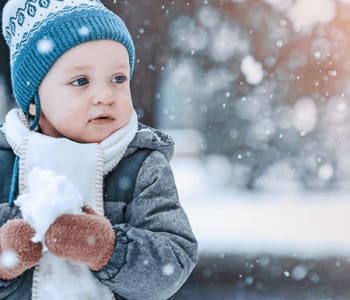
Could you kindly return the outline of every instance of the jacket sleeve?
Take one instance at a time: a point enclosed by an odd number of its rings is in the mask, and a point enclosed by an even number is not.
[[[144,160],[137,177],[133,199],[129,204],[126,210],[126,224],[112,224],[116,234],[116,243],[113,255],[108,264],[95,274],[99,280],[117,294],[128,299],[166,299],[173,295],[182,285],[191,273],[198,259],[197,248],[197,242],[193,234],[187,217],[179,202],[173,175],[169,164],[162,152],[154,151]]]
[[[23,276],[23,275],[11,280],[0,280],[0,299],[4,299],[18,289],[22,282]]]
[[[20,276],[15,278],[11,280],[1,280],[0,278],[0,299],[4,299],[15,291],[20,285],[22,281],[23,277],[23,275]],[[6,204],[8,203],[1,203],[0,206],[0,227],[8,220],[12,219],[18,214],[18,210],[15,207],[11,208]],[[1,254],[1,249],[0,251],[0,256]],[[1,265],[1,261],[0,259],[0,263]]]

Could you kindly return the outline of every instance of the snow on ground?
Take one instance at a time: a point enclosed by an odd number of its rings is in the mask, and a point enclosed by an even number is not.
[[[266,252],[278,254],[293,254],[309,256],[335,254],[350,255],[350,239],[349,234],[350,222],[349,217],[350,205],[349,201],[331,201],[311,199],[306,199],[302,195],[298,196],[305,199],[286,199],[282,202],[283,195],[270,195],[270,199],[262,199],[258,196],[246,195],[233,195],[230,200],[229,194],[225,197],[213,194],[201,197],[203,200],[187,202],[185,198],[183,203],[199,242],[201,251],[218,252]]]
[[[350,255],[350,237],[349,233],[350,223],[350,196],[343,194],[309,193],[286,192],[258,194],[254,193],[245,193],[227,189],[219,186],[214,174],[208,173],[198,159],[177,156],[172,163],[182,205],[189,216],[190,222],[198,239],[201,252],[230,253],[266,253],[305,256]]]

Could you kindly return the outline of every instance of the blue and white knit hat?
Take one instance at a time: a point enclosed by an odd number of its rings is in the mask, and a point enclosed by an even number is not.
[[[88,41],[105,39],[118,41],[125,46],[129,54],[129,62],[132,76],[135,59],[134,45],[130,34],[125,24],[120,17],[108,9],[98,0],[9,0],[3,9],[2,24],[2,29],[6,42],[10,49],[11,78],[14,96],[19,107],[28,115],[29,104],[34,101],[40,110],[37,92],[39,86],[44,77],[55,62],[63,53],[77,45]]]

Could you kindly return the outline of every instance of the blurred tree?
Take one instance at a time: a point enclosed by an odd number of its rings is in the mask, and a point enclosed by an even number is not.
[[[323,1],[321,7],[316,7],[313,1],[236,0],[226,1],[205,0],[186,3],[195,8],[191,11],[183,12],[171,23],[169,36],[173,52],[162,77],[163,85],[162,93],[163,101],[159,122],[167,127],[181,128],[181,124],[197,128],[206,139],[205,153],[225,155],[233,164],[233,177],[228,184],[233,185],[241,176],[245,178],[244,189],[283,189],[285,184],[296,188],[319,189],[339,188],[349,183],[350,175],[342,165],[349,165],[346,153],[350,147],[348,140],[350,136],[349,122],[344,116],[348,110],[349,102],[347,98],[350,63],[348,30],[350,6],[346,1]]]

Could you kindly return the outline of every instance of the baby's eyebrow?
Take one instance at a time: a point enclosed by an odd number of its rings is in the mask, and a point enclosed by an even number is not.
[[[122,69],[120,70],[125,70],[129,68],[129,63],[115,63],[110,65],[119,70]]]
[[[93,69],[89,66],[82,66],[76,65],[78,66],[75,66],[65,69],[64,72],[68,73],[76,71],[84,71]],[[112,65],[117,69],[127,69],[129,65],[125,63],[116,63],[114,64],[110,64]]]
[[[69,68],[68,68],[64,70],[67,74],[68,73],[75,71],[80,71],[89,70],[92,68],[88,66],[74,66]]]

